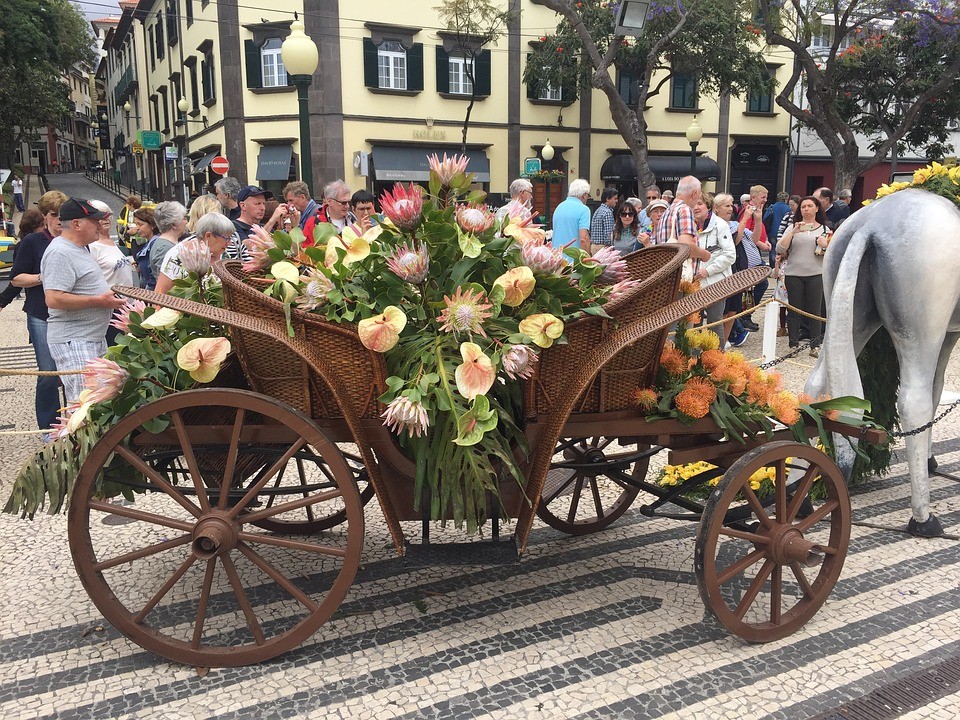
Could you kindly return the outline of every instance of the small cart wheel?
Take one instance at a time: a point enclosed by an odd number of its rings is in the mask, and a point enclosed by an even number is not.
[[[630,480],[640,481],[645,478],[649,462],[648,445],[619,445],[616,437],[599,437],[561,438],[555,451],[554,461],[549,469],[536,514],[548,525],[571,535],[585,535],[604,529],[621,516],[630,506],[640,490]]]
[[[301,644],[330,617],[345,597],[359,565],[363,540],[363,512],[353,474],[338,449],[308,417],[269,397],[242,390],[204,389],[173,394],[148,404],[121,420],[92,448],[79,473],[68,515],[69,544],[80,579],[96,606],[119,631],[144,648],[173,661],[204,667],[245,665],[270,659]],[[343,510],[347,521],[323,536],[286,538],[256,528],[256,523],[312,506],[323,516],[327,504]],[[302,465],[306,482],[289,488],[275,482],[280,474],[294,471]],[[121,491],[136,504],[101,499]],[[156,468],[187,467],[187,472],[172,475]]]
[[[822,606],[840,575],[849,542],[851,523],[850,503],[845,481],[832,459],[808,444],[784,441],[767,443],[748,452],[729,468],[706,504],[696,540],[695,569],[701,598],[709,611],[730,631],[750,642],[766,642],[783,638],[803,626]],[[766,468],[772,476],[774,488],[769,497],[751,489],[751,477]],[[752,513],[744,519],[747,506]]]

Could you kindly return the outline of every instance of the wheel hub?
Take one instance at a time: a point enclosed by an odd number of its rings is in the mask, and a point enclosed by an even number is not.
[[[819,546],[805,539],[801,531],[791,525],[783,525],[774,529],[771,534],[770,547],[770,557],[779,564],[786,565],[797,563],[809,567],[817,566],[824,558]]]
[[[227,553],[236,546],[239,532],[239,524],[223,512],[214,510],[199,521],[193,531],[192,549],[195,555],[202,559],[209,559]]]

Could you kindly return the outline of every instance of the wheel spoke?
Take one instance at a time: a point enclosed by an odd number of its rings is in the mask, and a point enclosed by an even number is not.
[[[126,506],[116,505],[107,502],[93,500],[88,502],[88,507],[92,510],[98,510],[105,513],[123,516],[137,520],[175,529],[187,532],[191,532],[194,526],[191,522],[165,517]]]
[[[772,528],[774,524],[767,515],[761,503],[747,481],[742,488],[744,496],[754,513],[763,526],[767,528]]]
[[[311,612],[315,612],[320,607],[271,564],[246,543],[240,542],[237,547],[239,551],[279,585]]]
[[[568,514],[567,522],[572,524],[575,520],[578,506],[583,487],[583,475],[577,480],[571,496],[571,502]]]
[[[724,535],[730,537],[744,540],[752,543],[765,544],[769,543],[769,537],[764,535],[743,531],[728,527],[721,527],[718,531],[718,535]]]
[[[237,504],[231,509],[229,514],[231,518],[235,518],[247,504],[251,502],[270,478],[284,467],[289,460],[306,444],[306,440],[301,436],[270,468],[258,482],[254,484]]]
[[[263,509],[259,511],[241,516],[243,523],[250,523],[259,521],[263,519],[304,507],[310,508],[314,504],[327,501],[338,497],[342,497],[342,492],[338,489],[324,493],[319,493],[315,495],[310,495],[288,502]]]
[[[184,561],[173,574],[134,618],[134,622],[141,623],[150,612],[179,580],[183,575],[196,560],[196,556],[191,552]]]
[[[576,438],[564,438],[559,441],[557,446],[555,449],[555,454],[558,454],[575,446],[580,440]]]
[[[790,565],[792,571],[799,585],[800,585],[804,592],[805,597],[809,598],[813,598],[814,594],[813,589],[802,568],[799,563],[793,562]]]
[[[602,450],[611,445],[617,439],[612,437],[603,437],[601,442],[595,442],[594,447],[600,450]]]
[[[181,546],[189,543],[193,537],[189,534],[174,539],[168,540],[158,543],[97,563],[93,566],[96,571],[102,571],[123,564],[165,551],[165,550]]]
[[[839,507],[839,502],[832,499],[825,503],[810,515],[796,523],[795,527],[803,533]]]
[[[575,479],[582,477],[582,473],[578,472],[573,474],[564,482],[549,496],[545,498],[542,498],[543,503],[547,505],[551,503],[565,491]]]
[[[195,649],[199,648],[202,637],[203,628],[205,621],[207,607],[211,591],[213,578],[216,564],[216,558],[208,559],[200,595],[191,646]]]
[[[220,488],[220,493],[217,506],[220,510],[226,509],[231,485],[236,466],[240,441],[240,437],[245,417],[245,410],[242,408],[238,408],[236,413],[235,420],[225,465],[225,468]]]
[[[722,585],[748,568],[753,565],[761,559],[765,557],[765,552],[760,550],[754,550],[740,560],[724,569],[717,577],[717,581],[718,585]]]
[[[201,514],[200,509],[186,498],[181,492],[166,481],[163,477],[147,464],[137,455],[121,444],[118,444],[115,449],[117,453],[135,468],[141,472],[195,517],[199,518]]]
[[[307,485],[303,463],[302,459],[298,457],[296,460],[301,487],[305,487]],[[310,523],[314,522],[312,503],[305,506],[307,516]],[[308,491],[302,489],[302,494],[304,498],[308,498]]]
[[[186,461],[202,512],[210,511],[210,505],[203,478],[196,459],[192,445],[187,435],[183,421],[179,411],[170,412],[172,422],[178,437],[183,455]]]
[[[346,551],[340,548],[320,545],[255,533],[244,531],[237,534],[239,539],[249,542],[260,543],[297,550],[342,558],[346,556]]]
[[[807,496],[818,473],[819,467],[810,464],[795,491],[787,512],[787,517],[785,522],[790,523],[794,521],[804,500]]]
[[[778,563],[774,568],[771,578],[770,609],[770,622],[775,625],[779,624],[781,619],[782,599],[782,566]]]
[[[272,487],[272,489],[277,489],[281,484],[287,468],[285,468],[279,472],[277,478]],[[271,508],[275,500],[278,495],[270,494],[267,500],[266,507]]]
[[[596,477],[590,479],[591,490],[597,514],[596,517],[599,519],[604,517],[603,505],[599,490],[598,483]]]
[[[265,637],[242,585],[241,579],[231,558],[227,555],[222,555],[221,560],[238,602],[245,616],[249,628],[257,645],[263,645],[265,642]]]
[[[777,460],[775,471],[775,517],[777,522],[782,524],[786,522],[787,510],[787,498],[786,493],[787,477],[787,473],[785,465],[785,459]]]
[[[735,610],[735,614],[738,619],[742,619],[751,605],[753,604],[775,564],[771,559],[767,559],[761,567],[755,578],[751,582],[740,602]]]

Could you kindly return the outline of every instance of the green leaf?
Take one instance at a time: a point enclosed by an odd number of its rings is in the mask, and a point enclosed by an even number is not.
[[[474,445],[481,441],[485,433],[496,428],[498,421],[495,411],[490,410],[489,401],[484,395],[479,395],[474,399],[472,408],[458,418],[457,424],[458,434],[453,443],[462,446],[469,446]]]
[[[458,234],[458,243],[461,251],[465,257],[472,258],[478,258],[482,250],[482,243],[471,233],[465,233],[461,231]]]

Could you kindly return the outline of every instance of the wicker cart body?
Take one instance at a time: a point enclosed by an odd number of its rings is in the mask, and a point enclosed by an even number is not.
[[[210,388],[171,395],[137,411],[105,435],[82,468],[70,514],[71,549],[85,587],[109,620],[135,641],[166,658],[201,665],[234,665],[260,661],[295,647],[327,620],[347,592],[359,563],[363,532],[363,502],[375,493],[398,554],[408,549],[401,521],[423,519],[413,500],[415,466],[382,423],[380,402],[388,372],[382,355],[364,349],[354,328],[293,310],[294,337],[288,336],[281,303],[264,295],[234,261],[214,265],[223,284],[225,308],[215,308],[131,288],[118,289],[128,296],[202,316],[227,328],[250,390]],[[816,612],[838,576],[849,532],[849,511],[842,479],[826,457],[806,445],[749,436],[725,442],[718,427],[708,420],[689,426],[669,421],[650,423],[631,408],[633,389],[653,383],[668,327],[689,314],[760,281],[761,270],[745,271],[677,301],[684,248],[672,246],[639,251],[626,259],[638,287],[607,306],[610,318],[587,316],[567,324],[568,343],[542,352],[536,376],[524,384],[524,430],[530,452],[523,462],[524,488],[503,484],[503,507],[514,522],[515,557],[524,552],[536,516],[575,535],[600,530],[622,514],[642,489],[658,498],[641,509],[652,514],[668,502],[703,520],[697,546],[698,578],[706,605],[725,626],[751,641],[770,640],[793,631]],[[742,601],[729,600],[730,567],[717,562],[722,539],[739,538],[763,561],[763,582],[780,583],[783,572],[823,555],[822,567],[785,614],[778,609],[758,621],[747,613],[760,591],[750,583]],[[706,505],[693,504],[645,479],[647,460],[662,447],[671,447],[671,460],[710,459],[728,474]],[[106,571],[187,544],[192,552],[140,610],[117,598]],[[271,635],[260,619],[233,559],[240,553],[297,602],[303,618]],[[92,530],[91,513],[104,513],[169,527],[183,535],[105,559]],[[100,479],[118,459],[140,473],[140,489],[154,491],[188,514],[184,520],[97,500]],[[149,622],[187,573],[201,570],[203,578],[191,635],[177,639]],[[254,543],[338,561],[314,597],[255,550]],[[212,578],[221,565],[249,636],[235,641],[229,633],[207,639],[207,619],[216,597]],[[777,466],[782,482],[777,497],[743,506],[744,484],[758,463]],[[299,523],[277,519],[275,507],[316,509],[335,498],[337,511]],[[831,505],[804,515],[813,478],[826,478]],[[808,541],[801,527],[805,517],[831,524],[828,540]],[[162,415],[173,421],[162,433],[143,432],[144,421]],[[300,484],[288,485],[276,468],[300,467]],[[302,466],[313,462],[323,483],[306,482]],[[785,487],[799,456],[807,470]],[[596,512],[584,520],[581,502],[595,504]],[[282,539],[284,534],[313,536],[304,540]],[[601,492],[601,477],[615,490]]]

